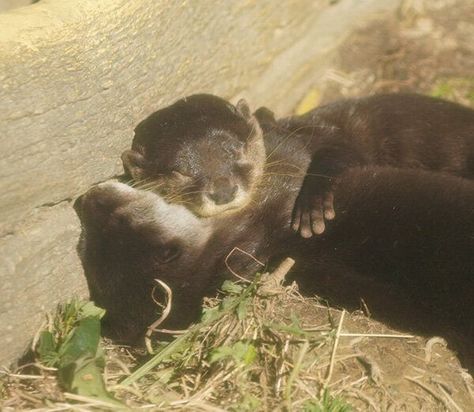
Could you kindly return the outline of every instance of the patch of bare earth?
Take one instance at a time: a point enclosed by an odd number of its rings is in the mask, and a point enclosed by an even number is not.
[[[443,97],[467,105],[474,106],[474,3],[470,0],[405,0],[395,17],[389,20],[377,21],[367,27],[361,28],[341,47],[339,57],[332,69],[328,71],[321,84],[315,86],[322,90],[323,101],[333,100],[337,98],[387,92],[415,92]]]

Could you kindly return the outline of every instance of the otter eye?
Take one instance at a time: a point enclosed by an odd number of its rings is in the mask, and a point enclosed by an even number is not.
[[[168,263],[178,258],[181,254],[181,250],[179,246],[175,245],[170,245],[165,247],[157,254],[156,258],[160,263],[165,264],[163,263]]]
[[[235,173],[237,173],[242,176],[249,175],[252,171],[254,167],[251,163],[247,162],[237,162],[235,165],[234,169]]]
[[[237,158],[235,159],[242,159],[245,155],[245,146],[243,142],[239,142],[240,146],[236,147],[235,146],[232,150],[233,155]]]
[[[178,181],[181,182],[189,182],[192,178],[191,176],[187,175],[184,174],[175,170],[174,169],[171,173],[172,177]]]

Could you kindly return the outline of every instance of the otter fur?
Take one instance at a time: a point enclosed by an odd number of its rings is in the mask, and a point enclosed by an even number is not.
[[[303,145],[312,162],[306,165],[297,158],[289,172],[306,175],[299,194],[295,201],[291,223],[294,230],[307,237],[324,232],[327,222],[335,217],[333,187],[335,178],[352,166],[376,165],[437,171],[471,179],[474,174],[474,110],[448,101],[415,94],[390,94],[343,100],[319,107],[304,115],[276,120],[270,110],[261,108],[252,115],[246,102],[242,100],[235,106],[215,96],[203,94],[187,97],[151,115],[137,126],[132,148],[122,155],[125,170],[144,187],[152,188],[172,201],[185,204],[198,216],[211,216],[227,211],[237,210],[257,198],[255,191],[260,190],[262,173],[271,173],[274,162],[272,155],[276,148],[284,147],[287,152],[298,150]]]
[[[127,173],[143,186],[151,188],[175,202],[185,204],[198,216],[209,216],[244,207],[251,199],[251,194],[260,181],[265,162],[265,150],[262,133],[258,123],[243,99],[235,106],[215,96],[207,95],[194,95],[178,101],[172,105],[154,113],[136,127],[132,148],[122,154],[124,168]]]
[[[295,278],[305,293],[317,293],[334,303],[354,310],[364,298],[374,317],[400,328],[413,330],[420,334],[445,336],[469,366],[473,367],[474,313],[472,298],[474,291],[474,185],[468,180],[419,170],[371,167],[349,169],[339,177],[334,187],[338,217],[325,234],[308,240],[297,235],[289,227],[294,203],[303,177],[279,173],[264,176],[266,181],[258,195],[257,206],[250,205],[234,213],[199,219],[182,205],[169,204],[153,192],[133,189],[119,183],[98,185],[76,201],[76,209],[83,225],[83,234],[79,248],[91,292],[91,298],[106,309],[105,325],[113,337],[130,342],[137,340],[157,317],[151,294],[156,277],[168,284],[173,291],[173,309],[164,328],[183,328],[198,317],[202,296],[215,293],[224,278],[231,277],[223,261],[234,247],[238,247],[271,265],[287,255],[296,259]],[[237,273],[250,277],[258,269],[252,259],[235,253],[230,264]]]

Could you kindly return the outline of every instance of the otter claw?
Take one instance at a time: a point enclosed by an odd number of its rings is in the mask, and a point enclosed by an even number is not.
[[[334,204],[334,197],[332,192],[328,192],[321,195],[308,196],[300,195],[296,202],[291,226],[294,231],[299,232],[302,237],[309,238],[313,235],[321,235],[326,229],[325,220],[333,220],[335,217]]]
[[[324,214],[324,218],[327,220],[332,220],[335,218],[334,201],[334,196],[332,192],[329,192],[324,194],[323,203]]]

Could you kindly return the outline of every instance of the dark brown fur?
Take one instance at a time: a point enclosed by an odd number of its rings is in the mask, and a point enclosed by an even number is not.
[[[474,337],[470,299],[474,292],[473,282],[474,188],[470,180],[413,169],[433,169],[468,178],[472,178],[472,110],[449,103],[419,96],[396,95],[346,101],[317,109],[306,116],[276,121],[267,109],[255,112],[264,133],[267,155],[264,174],[252,193],[250,206],[237,208],[234,214],[217,214],[211,219],[187,219],[183,226],[173,212],[183,216],[183,209],[170,209],[167,219],[156,222],[142,217],[150,198],[136,211],[124,197],[108,190],[89,193],[77,204],[87,235],[83,245],[83,260],[93,299],[108,309],[107,323],[120,338],[135,339],[155,317],[155,309],[149,296],[155,276],[166,281],[175,290],[175,309],[168,321],[171,327],[183,327],[197,316],[202,295],[214,292],[226,271],[222,261],[233,246],[238,246],[264,261],[272,262],[289,254],[297,259],[300,284],[305,290],[327,296],[332,302],[354,308],[363,297],[376,316],[394,325],[429,334],[445,334],[469,357],[473,350],[462,348],[462,342],[472,343]],[[224,105],[224,112],[216,115],[197,104],[202,95],[187,118],[180,117],[188,108],[185,100],[178,111],[171,110],[170,115],[178,115],[165,134],[156,141],[155,120],[151,121],[149,134],[138,133],[134,145],[146,162],[131,160],[129,167],[139,166],[140,173],[160,166],[161,158],[173,159],[165,173],[172,172],[184,144],[192,142],[195,157],[184,162],[189,167],[213,162],[212,168],[224,164],[218,143],[232,135],[229,124],[251,119],[245,109],[240,111],[211,96],[208,109]],[[323,198],[335,188],[337,218],[326,233],[310,241],[301,239],[290,230],[290,223],[307,187],[307,200],[323,187]],[[250,260],[237,256],[231,264],[241,273],[251,273],[257,269]],[[189,241],[190,232],[207,233],[210,227],[211,235],[203,247]],[[373,167],[374,165],[400,165],[403,169]],[[212,170],[207,174],[196,170],[196,176],[214,177]],[[309,181],[313,174],[324,175],[320,180]],[[332,208],[332,204],[320,200],[318,204]],[[205,147],[217,150],[210,156]],[[148,176],[153,181],[157,169]],[[308,174],[300,191],[306,169]],[[201,108],[205,114],[195,117]],[[195,140],[205,144],[196,147]],[[174,230],[162,231],[171,225]],[[373,165],[365,170],[359,166]],[[230,159],[230,166],[238,161]]]
[[[125,151],[122,156],[125,171],[142,187],[146,187],[165,196],[175,203],[182,203],[199,216],[211,216],[244,207],[250,200],[249,193],[253,192],[256,184],[260,181],[265,161],[265,151],[261,129],[245,102],[241,100],[235,107],[224,100],[212,95],[195,95],[177,101],[172,105],[154,113],[144,120],[136,127],[132,150]]]
[[[292,135],[292,142],[296,136],[305,141],[312,160],[307,170],[306,177],[295,205],[292,226],[305,237],[324,232],[325,220],[334,218],[332,186],[334,178],[352,166],[375,165],[432,170],[472,179],[474,175],[474,110],[448,101],[415,94],[389,94],[343,100],[317,108],[302,116],[291,117],[272,122],[267,112],[257,116],[265,126],[265,133]]]
[[[91,290],[91,297],[107,309],[106,325],[120,338],[130,340],[138,338],[156,317],[156,308],[150,297],[155,277],[165,281],[174,291],[174,309],[168,321],[167,327],[184,327],[198,316],[201,297],[214,293],[224,278],[231,276],[225,269],[224,258],[235,245],[266,262],[274,262],[285,256],[293,256],[297,262],[295,275],[305,292],[316,292],[337,304],[352,308],[357,307],[361,298],[367,303],[374,316],[395,326],[425,334],[445,335],[472,367],[472,343],[474,339],[472,298],[474,291],[474,185],[468,180],[421,171],[371,167],[366,169],[355,168],[345,173],[335,187],[338,218],[324,235],[310,240],[303,240],[289,229],[292,209],[302,178],[277,175],[266,176],[266,184],[259,193],[261,203],[256,207],[248,207],[235,214],[209,219],[197,219],[180,206],[169,205],[158,215],[164,217],[157,221],[143,213],[155,203],[150,193],[136,191],[129,195],[120,194],[109,188],[98,188],[85,195],[76,205],[84,227],[84,236],[81,248],[84,267]],[[230,263],[237,272],[251,276],[257,268],[251,260],[240,254]],[[206,240],[201,246],[190,238]],[[132,202],[145,199],[143,204]]]
[[[335,218],[332,188],[334,179],[350,167],[368,165],[391,166],[439,171],[471,179],[474,174],[474,110],[446,101],[425,96],[406,94],[391,94],[343,100],[318,108],[304,115],[275,120],[269,109],[261,108],[255,114],[264,133],[259,130],[244,101],[240,101],[236,108],[222,99],[209,95],[191,96],[153,114],[137,126],[132,149],[123,155],[125,169],[137,180],[144,182],[161,194],[177,193],[169,200],[184,203],[199,216],[212,216],[228,210],[239,209],[254,199],[264,161],[269,174],[274,163],[273,152],[277,146],[286,148],[287,153],[303,147],[312,160],[308,165],[297,158],[288,173],[306,175],[293,211],[292,227],[305,238],[325,231],[325,221]],[[247,152],[238,149],[252,134]],[[264,139],[267,158],[260,153],[261,148],[257,143]],[[240,187],[238,202],[234,195],[235,188]]]

